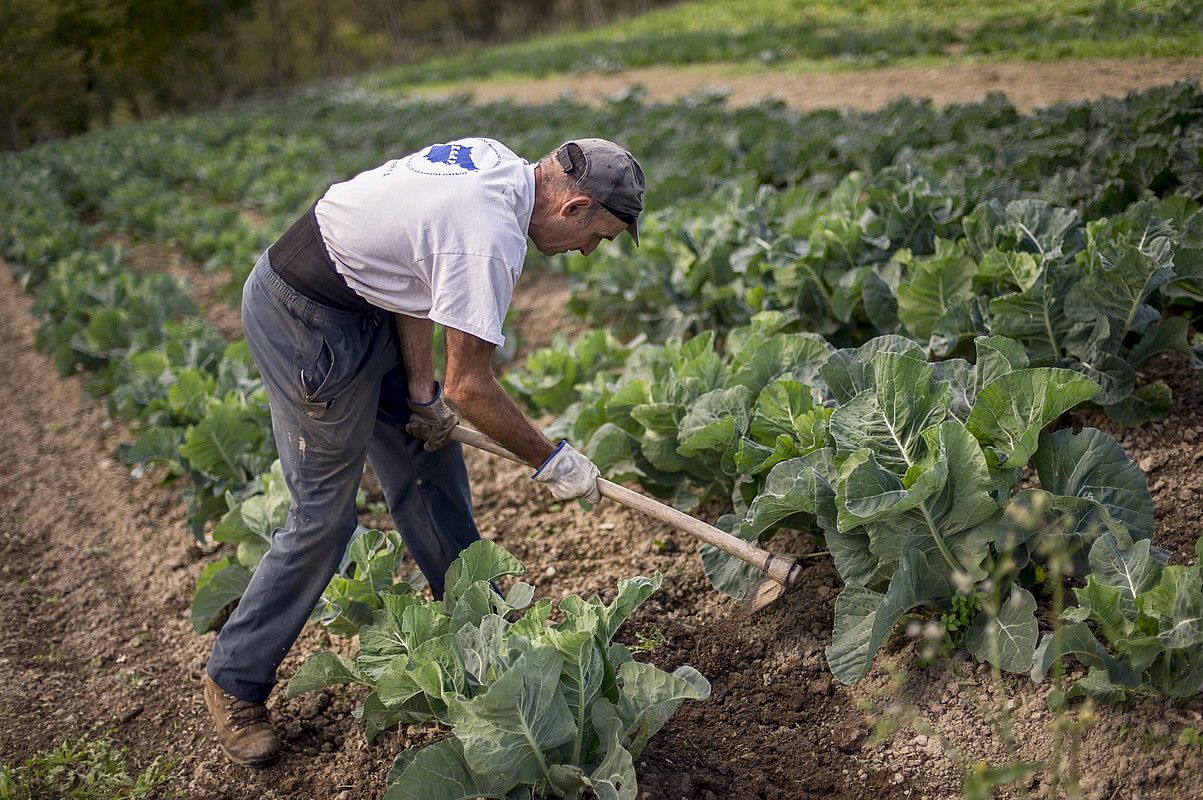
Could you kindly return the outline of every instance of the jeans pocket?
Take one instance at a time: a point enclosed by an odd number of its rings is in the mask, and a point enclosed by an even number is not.
[[[303,399],[307,402],[320,402],[319,397],[331,382],[337,365],[337,359],[332,348],[324,337],[322,337],[319,353],[309,367],[300,369],[300,379]]]

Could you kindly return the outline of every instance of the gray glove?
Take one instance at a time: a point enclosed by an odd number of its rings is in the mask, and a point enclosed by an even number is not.
[[[424,449],[430,453],[451,442],[450,435],[459,423],[458,417],[444,401],[440,384],[436,382],[436,397],[428,403],[416,403],[411,400],[408,404],[412,413],[405,429],[411,435],[425,442]]]
[[[533,479],[547,485],[554,496],[560,500],[580,499],[592,504],[598,503],[601,498],[598,482],[600,471],[588,458],[577,451],[566,440],[560,442],[556,449],[532,476]]]

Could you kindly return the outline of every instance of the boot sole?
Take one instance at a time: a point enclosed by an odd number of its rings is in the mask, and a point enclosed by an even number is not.
[[[219,742],[220,747],[229,760],[240,766],[255,768],[262,768],[270,765],[278,760],[281,754],[278,753],[265,757],[254,759],[247,759],[238,757]]]

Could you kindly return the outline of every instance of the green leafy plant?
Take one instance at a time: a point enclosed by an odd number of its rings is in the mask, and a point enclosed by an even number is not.
[[[140,769],[133,764],[128,749],[116,745],[108,738],[91,732],[63,740],[54,748],[33,754],[20,764],[0,764],[0,796],[6,800],[38,800],[52,797],[64,800],[108,800],[115,797],[137,799],[154,797],[171,778],[176,766],[167,758],[158,756]]]
[[[643,339],[638,337],[625,344],[620,343],[608,330],[592,330],[580,336],[572,345],[568,345],[562,334],[557,334],[549,347],[539,349],[527,357],[525,364],[507,371],[502,378],[503,384],[511,394],[536,413],[560,413],[579,397],[578,385],[603,380],[625,361],[633,349],[642,345]]]
[[[973,356],[967,345],[978,335],[1003,335],[1022,343],[1033,365],[1073,368],[1101,383],[1096,400],[1118,422],[1133,426],[1165,416],[1171,404],[1167,386],[1143,380],[1138,373],[1150,359],[1166,350],[1189,354],[1186,317],[1161,312],[1166,305],[1199,294],[1203,267],[1203,212],[1187,197],[1137,202],[1122,213],[1083,224],[1077,211],[1040,200],[988,201],[962,217],[962,198],[930,177],[892,167],[871,178],[852,172],[823,203],[803,192],[800,199],[761,192],[754,206],[732,205],[724,214],[711,203],[696,219],[689,208],[673,209],[670,231],[652,221],[641,253],[623,254],[621,263],[594,262],[581,269],[582,287],[595,317],[615,321],[621,332],[647,331],[656,339],[696,331],[726,332],[751,321],[759,309],[783,312],[787,328],[821,332],[839,343],[858,343],[876,334],[901,333],[919,342],[934,356]],[[547,370],[547,354],[530,369]],[[566,401],[561,395],[552,411],[561,411]]]
[[[1096,539],[1089,552],[1091,571],[1084,587],[1074,589],[1079,605],[1064,610],[1060,617],[1065,624],[1042,638],[1032,670],[1033,680],[1042,680],[1056,661],[1071,656],[1088,668],[1087,675],[1074,683],[1066,697],[1086,696],[1112,702],[1158,693],[1172,697],[1190,698],[1203,689],[1203,537],[1195,546],[1200,560],[1193,566],[1165,565],[1147,541],[1126,542],[1109,532]]]
[[[966,634],[965,644],[974,656],[1015,672],[1030,669],[1038,633],[1033,596],[1014,578],[1036,550],[1056,544],[1076,554],[1106,530],[1147,539],[1152,529],[1152,507],[1143,476],[1109,436],[1097,430],[1041,434],[1041,429],[1067,409],[1098,392],[1095,382],[1069,370],[1029,367],[1017,343],[997,337],[977,339],[977,366],[955,360],[931,364],[917,345],[899,337],[881,337],[857,349],[838,350],[818,372],[834,408],[823,448],[776,465],[742,519],[728,519],[728,528],[752,541],[787,519],[811,520],[821,532],[846,585],[836,603],[834,639],[826,654],[834,675],[845,683],[866,675],[874,654],[904,613],[922,605],[951,609],[954,596],[976,595],[977,612]],[[712,580],[727,592],[742,596],[757,577],[719,552],[704,553]],[[1063,515],[1057,527],[1041,514],[1018,535],[1008,521],[1038,505]],[[1015,492],[1024,468],[1034,457],[1042,488]]]
[[[451,727],[452,736],[427,747],[401,751],[389,775],[388,798],[539,797],[635,797],[634,762],[649,739],[685,699],[705,700],[710,684],[691,667],[681,667],[671,674],[632,659],[628,649],[611,641],[631,613],[661,584],[660,576],[621,581],[613,602],[569,596],[557,605],[562,622],[547,624],[554,608],[548,598],[531,605],[534,587],[518,581],[502,596],[493,581],[525,572],[521,563],[487,539],[470,545],[449,568],[443,601],[425,601],[412,594],[381,594],[382,607],[359,633],[360,653],[347,660],[329,652],[313,655],[288,683],[289,696],[338,683],[363,683],[374,689],[357,713],[371,742],[379,732],[402,722],[436,720]]]

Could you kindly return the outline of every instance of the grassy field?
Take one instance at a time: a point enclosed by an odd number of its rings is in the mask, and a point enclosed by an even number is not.
[[[833,70],[890,64],[937,63],[986,59],[1055,59],[1088,57],[1187,56],[1203,52],[1203,0],[1055,0],[970,2],[907,0],[768,0],[752,3],[729,0],[700,0],[659,10],[599,30],[562,34],[386,71],[370,78],[371,85],[399,89],[415,85],[475,79],[500,80],[565,72],[610,71],[655,65],[742,62],[750,68],[770,68],[798,71]]]

